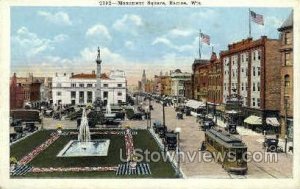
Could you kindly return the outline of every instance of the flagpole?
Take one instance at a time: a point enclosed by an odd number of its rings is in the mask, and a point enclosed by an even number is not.
[[[250,13],[251,15],[250,7],[249,9],[249,16],[248,14],[249,18],[249,38],[251,38],[251,18],[249,17],[251,17]]]
[[[201,28],[199,31],[199,59],[201,59]]]

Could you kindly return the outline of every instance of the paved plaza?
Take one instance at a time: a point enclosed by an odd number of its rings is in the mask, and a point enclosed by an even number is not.
[[[199,147],[204,139],[204,131],[201,131],[195,117],[191,116],[184,116],[184,119],[180,120],[176,119],[176,113],[174,108],[169,106],[170,107],[165,107],[166,125],[169,130],[173,130],[177,127],[181,127],[180,140],[180,148],[182,152],[189,153],[191,158],[193,154],[197,154],[193,161],[189,161],[189,157],[186,155],[181,158],[181,168],[186,178],[292,178],[293,155],[290,153],[279,153],[275,154],[278,158],[277,162],[253,161],[248,162],[248,173],[245,175],[238,175],[230,174],[223,169],[221,164],[212,161],[208,162],[203,160],[203,153],[208,153],[199,151]],[[246,144],[248,148],[248,152],[262,152],[265,156],[273,154],[269,152],[264,153],[264,149],[262,148],[262,144],[264,137],[260,134],[239,126],[238,130],[239,134],[237,137],[241,138]],[[77,124],[76,121],[64,120],[58,121],[51,118],[44,118],[43,125],[44,129],[56,129],[57,124],[61,124],[64,129],[75,129]],[[150,122],[149,120],[136,121],[128,120],[122,122],[121,127],[129,126],[132,128],[137,128],[146,129]],[[162,105],[158,103],[153,102],[153,107],[151,123],[155,120],[163,121],[162,112]],[[218,119],[218,124],[221,129],[224,124]],[[282,141],[279,145],[284,145]]]

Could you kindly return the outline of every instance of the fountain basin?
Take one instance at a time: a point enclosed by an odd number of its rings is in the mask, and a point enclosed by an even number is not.
[[[77,157],[96,156],[107,156],[108,154],[108,149],[110,144],[110,140],[108,139],[98,139],[100,140],[95,140],[84,142],[77,140],[72,140],[58,153],[57,157]]]

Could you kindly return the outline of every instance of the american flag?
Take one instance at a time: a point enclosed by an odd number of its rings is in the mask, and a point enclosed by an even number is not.
[[[207,44],[210,45],[210,36],[202,33],[200,33],[201,41],[202,42]]]
[[[258,14],[252,11],[250,11],[251,19],[253,21],[258,24],[263,25],[264,25],[264,22],[263,15]]]

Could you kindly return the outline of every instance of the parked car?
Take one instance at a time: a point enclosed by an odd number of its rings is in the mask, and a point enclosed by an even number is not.
[[[172,131],[171,132],[167,132],[165,133],[165,137],[163,141],[164,143],[165,149],[168,150],[176,150],[177,144],[177,134]]]
[[[201,126],[201,129],[205,131],[206,130],[211,129],[215,124],[211,118],[204,118],[203,122]]]
[[[278,144],[279,140],[276,138],[268,138],[266,137],[263,143],[263,147],[267,149],[267,152],[277,152]]]
[[[128,118],[131,120],[142,120],[143,118],[143,114],[141,113],[135,113],[131,116],[133,117]]]
[[[230,123],[226,125],[225,130],[229,132],[231,134],[237,134],[237,128],[236,130],[237,125],[234,123]]]

